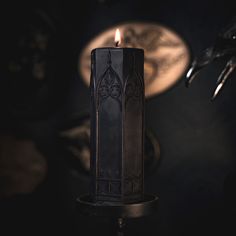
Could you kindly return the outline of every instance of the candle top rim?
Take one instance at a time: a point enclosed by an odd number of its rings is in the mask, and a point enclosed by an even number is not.
[[[144,53],[144,49],[140,48],[125,47],[100,47],[92,49],[91,53],[97,50],[103,50],[107,49],[112,50],[121,50],[119,49],[128,50],[134,50],[143,51]]]

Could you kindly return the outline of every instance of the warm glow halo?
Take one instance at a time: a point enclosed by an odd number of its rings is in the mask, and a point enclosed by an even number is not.
[[[130,47],[143,48],[145,52],[144,72],[145,84],[145,94],[147,98],[161,93],[172,87],[181,77],[185,72],[188,66],[190,58],[188,47],[182,38],[172,30],[162,25],[156,23],[140,22],[125,22],[110,28],[100,33],[87,44],[80,55],[78,66],[79,71],[85,83],[89,86],[90,78],[90,54],[92,49],[102,47],[114,47],[114,34],[118,28],[122,37],[122,41],[119,47]]]

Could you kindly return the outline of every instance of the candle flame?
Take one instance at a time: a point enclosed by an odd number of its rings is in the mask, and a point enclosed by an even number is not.
[[[115,34],[115,39],[114,40],[117,48],[121,43],[121,36],[120,31],[117,27]]]

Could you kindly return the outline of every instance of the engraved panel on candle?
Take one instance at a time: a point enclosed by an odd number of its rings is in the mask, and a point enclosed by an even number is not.
[[[124,165],[124,175],[125,179],[124,194],[126,196],[132,195],[132,198],[140,197],[143,191],[142,174],[143,176],[143,134],[144,98],[143,67],[140,60],[135,60],[135,54],[129,54],[125,56],[125,61],[129,62],[131,66],[127,72],[128,74],[126,78],[124,89],[125,99],[124,132]]]

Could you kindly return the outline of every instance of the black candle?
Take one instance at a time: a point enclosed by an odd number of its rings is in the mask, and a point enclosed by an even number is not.
[[[123,48],[116,47],[112,48],[97,48],[92,51],[91,56],[91,80],[90,84],[91,98],[91,190],[90,194],[94,202],[106,204],[113,203],[125,203],[141,201],[143,196],[143,161],[144,139],[144,82],[143,77],[144,57],[144,53],[142,49],[132,48]]]

